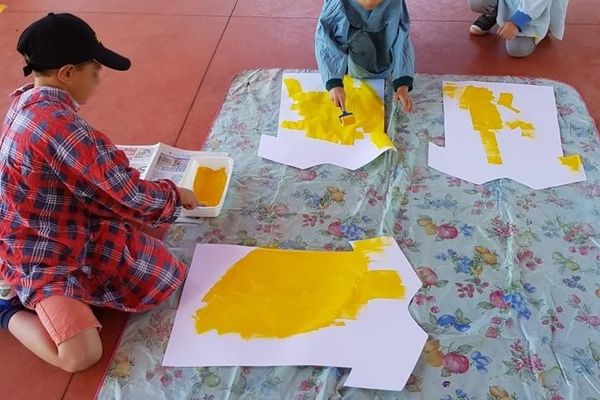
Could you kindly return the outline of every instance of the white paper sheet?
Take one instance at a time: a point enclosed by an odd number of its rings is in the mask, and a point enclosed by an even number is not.
[[[408,304],[422,284],[393,238],[386,238],[384,251],[372,259],[369,269],[393,269],[398,272],[406,289],[406,294],[403,300],[376,299],[369,302],[361,311],[357,319],[345,321],[346,325],[326,328],[282,339],[243,339],[237,334],[218,335],[214,330],[200,335],[195,332],[193,315],[202,305],[202,298],[230,267],[255,248],[241,246],[198,244],[186,281],[163,363],[166,366],[189,367],[214,366],[266,366],[311,365],[345,367],[352,368],[346,386],[386,390],[402,390],[420,355],[427,335],[409,315]]]
[[[304,169],[323,164],[331,164],[353,170],[357,169],[367,164],[389,149],[395,150],[394,146],[379,148],[371,142],[367,134],[364,139],[358,140],[352,145],[342,145],[308,137],[301,131],[285,129],[281,127],[281,121],[297,121],[301,119],[296,112],[291,109],[292,101],[289,97],[283,81],[287,78],[297,78],[301,83],[304,91],[325,91],[321,76],[316,73],[289,73],[283,75],[278,130],[277,136],[262,135],[259,143],[258,155],[263,158],[298,168]],[[367,80],[383,100],[384,96],[384,80]],[[372,117],[384,119],[384,113]]]
[[[497,99],[500,92],[512,93],[514,97],[513,105],[520,113],[499,106],[498,108],[505,122],[517,119],[527,121],[535,126],[535,136],[531,138],[523,137],[519,129],[514,130],[506,128],[497,132],[496,136],[503,163],[498,165],[488,163],[479,132],[474,130],[469,110],[460,109],[458,100],[444,94],[444,114],[445,148],[429,143],[428,165],[445,173],[477,184],[481,184],[499,178],[509,178],[537,190],[586,180],[586,175],[582,165],[579,171],[575,171],[561,164],[559,158],[563,156],[554,92],[552,87],[503,83],[477,82],[452,82],[460,88],[469,85],[484,87],[492,90]]]

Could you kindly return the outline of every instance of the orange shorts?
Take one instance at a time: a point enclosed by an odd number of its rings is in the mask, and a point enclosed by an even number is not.
[[[48,333],[51,338],[57,346],[83,332],[83,331],[95,328],[100,329],[101,325],[91,310],[90,306],[80,301],[62,296],[52,296],[41,300],[35,305],[35,310]]]

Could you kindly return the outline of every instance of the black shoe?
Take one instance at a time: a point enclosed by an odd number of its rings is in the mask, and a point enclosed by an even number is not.
[[[483,14],[472,24],[469,30],[471,34],[481,36],[488,34],[492,28],[496,25],[497,21],[496,15],[487,15]]]

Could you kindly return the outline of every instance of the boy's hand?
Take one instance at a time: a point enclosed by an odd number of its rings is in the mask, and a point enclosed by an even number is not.
[[[332,88],[329,92],[329,95],[331,100],[334,104],[337,107],[345,111],[345,92],[343,87],[334,87],[336,88]]]
[[[508,21],[499,29],[498,34],[499,36],[507,40],[511,40],[515,38],[518,34],[519,33],[519,29],[517,25],[510,21]]]
[[[395,101],[400,102],[402,105],[404,112],[409,113],[413,112],[413,106],[412,101],[409,95],[409,90],[408,86],[400,86],[396,91],[395,95],[394,96]]]
[[[191,210],[197,208],[199,204],[197,199],[196,196],[193,191],[184,188],[178,187],[177,190],[178,193],[181,201],[182,206],[186,209]]]

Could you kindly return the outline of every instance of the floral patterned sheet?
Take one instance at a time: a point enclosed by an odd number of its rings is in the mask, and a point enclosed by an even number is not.
[[[228,152],[237,160],[232,184],[221,216],[196,225],[173,225],[165,240],[177,255],[189,262],[196,242],[225,243],[300,249],[349,249],[349,241],[381,235],[393,235],[425,284],[410,305],[411,314],[431,336],[403,393],[362,390],[342,387],[349,370],[323,367],[223,368],[167,368],[160,366],[175,314],[178,295],[151,312],[131,318],[99,394],[99,399],[183,399],[206,400],[229,399],[338,399],[504,400],[545,399],[600,400],[600,148],[596,128],[580,96],[573,88],[555,81],[507,77],[449,76],[418,75],[413,96],[417,111],[409,119],[391,104],[390,92],[386,95],[388,130],[399,151],[386,153],[362,169],[350,171],[330,166],[299,170],[260,159],[256,155],[260,133],[276,133],[282,70],[257,70],[242,72],[234,81],[204,149]],[[427,142],[443,143],[442,80],[485,80],[555,86],[564,152],[582,154],[589,181],[536,192],[511,180],[499,180],[478,187],[427,167]]]

